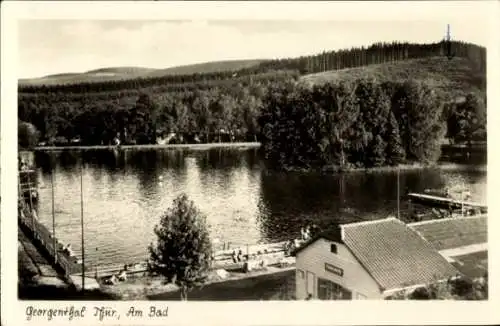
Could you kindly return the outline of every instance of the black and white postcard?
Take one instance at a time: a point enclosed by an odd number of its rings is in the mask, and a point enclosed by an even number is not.
[[[498,101],[498,3],[487,1],[395,2],[77,2],[8,2],[2,4],[2,225],[2,325],[26,324],[139,325],[217,324],[244,325],[490,323],[495,322],[496,276],[498,252],[495,223],[488,211],[495,208],[494,169],[494,142]]]

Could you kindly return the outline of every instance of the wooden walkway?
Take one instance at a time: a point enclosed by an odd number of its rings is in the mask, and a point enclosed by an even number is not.
[[[212,264],[212,269],[226,269],[230,270],[243,268],[247,259],[245,258],[248,254],[248,262],[249,261],[266,260],[268,264],[278,264],[285,259],[285,242],[261,244],[256,244],[239,246],[235,246],[229,249],[219,250],[215,252]],[[89,271],[86,268],[86,272],[93,273],[97,272],[98,277],[106,277],[118,273],[124,269],[125,265],[123,264],[112,264],[114,265],[109,265]],[[138,274],[145,273],[148,271],[146,262],[138,262],[140,263],[130,264],[127,265],[127,274]],[[232,253],[234,250],[236,254],[241,250],[243,256],[244,256],[240,262],[234,262],[232,258]]]
[[[64,273],[67,276],[81,272],[81,264],[78,264],[78,261],[76,257],[69,257],[63,249],[63,246],[55,238],[56,248],[54,248],[54,239],[50,231],[39,221],[35,218],[30,209],[23,199],[19,199],[18,219],[19,227],[21,227],[26,235],[32,242],[33,244],[53,261],[55,262],[55,255],[57,255],[57,263],[53,264],[58,268],[61,269]]]
[[[406,196],[413,202],[432,207],[450,209],[461,209],[462,207],[466,208],[479,209],[483,213],[487,213],[487,205],[482,204],[474,202],[458,200],[457,199],[442,197],[426,194],[410,193]]]

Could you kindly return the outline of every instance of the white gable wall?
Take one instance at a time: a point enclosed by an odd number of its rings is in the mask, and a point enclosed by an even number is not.
[[[363,298],[374,299],[382,298],[382,294],[377,283],[359,263],[354,256],[345,245],[329,241],[325,239],[321,238],[300,251],[297,255],[296,260],[296,294],[297,300],[304,300],[307,296],[307,271],[314,273],[314,288],[313,299],[318,297],[317,281],[318,277],[329,280],[351,291],[353,299]],[[324,268],[326,262],[343,270],[343,277],[328,271]],[[332,253],[330,250],[330,244],[337,244],[337,254]]]

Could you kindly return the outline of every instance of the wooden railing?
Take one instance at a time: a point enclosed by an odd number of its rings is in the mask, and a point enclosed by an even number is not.
[[[19,201],[18,214],[18,218],[19,224],[38,248],[42,250],[53,260],[54,264],[62,270],[66,277],[81,270],[81,265],[77,264],[77,258],[68,256],[63,250],[63,246],[54,239],[52,235],[42,223],[41,223],[34,217],[30,207],[22,199]],[[55,241],[56,247],[53,246]]]

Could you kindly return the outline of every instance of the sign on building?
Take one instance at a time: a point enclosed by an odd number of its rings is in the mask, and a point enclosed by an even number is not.
[[[325,263],[325,270],[332,273],[337,275],[339,276],[343,276],[343,269],[341,268],[328,263]]]

